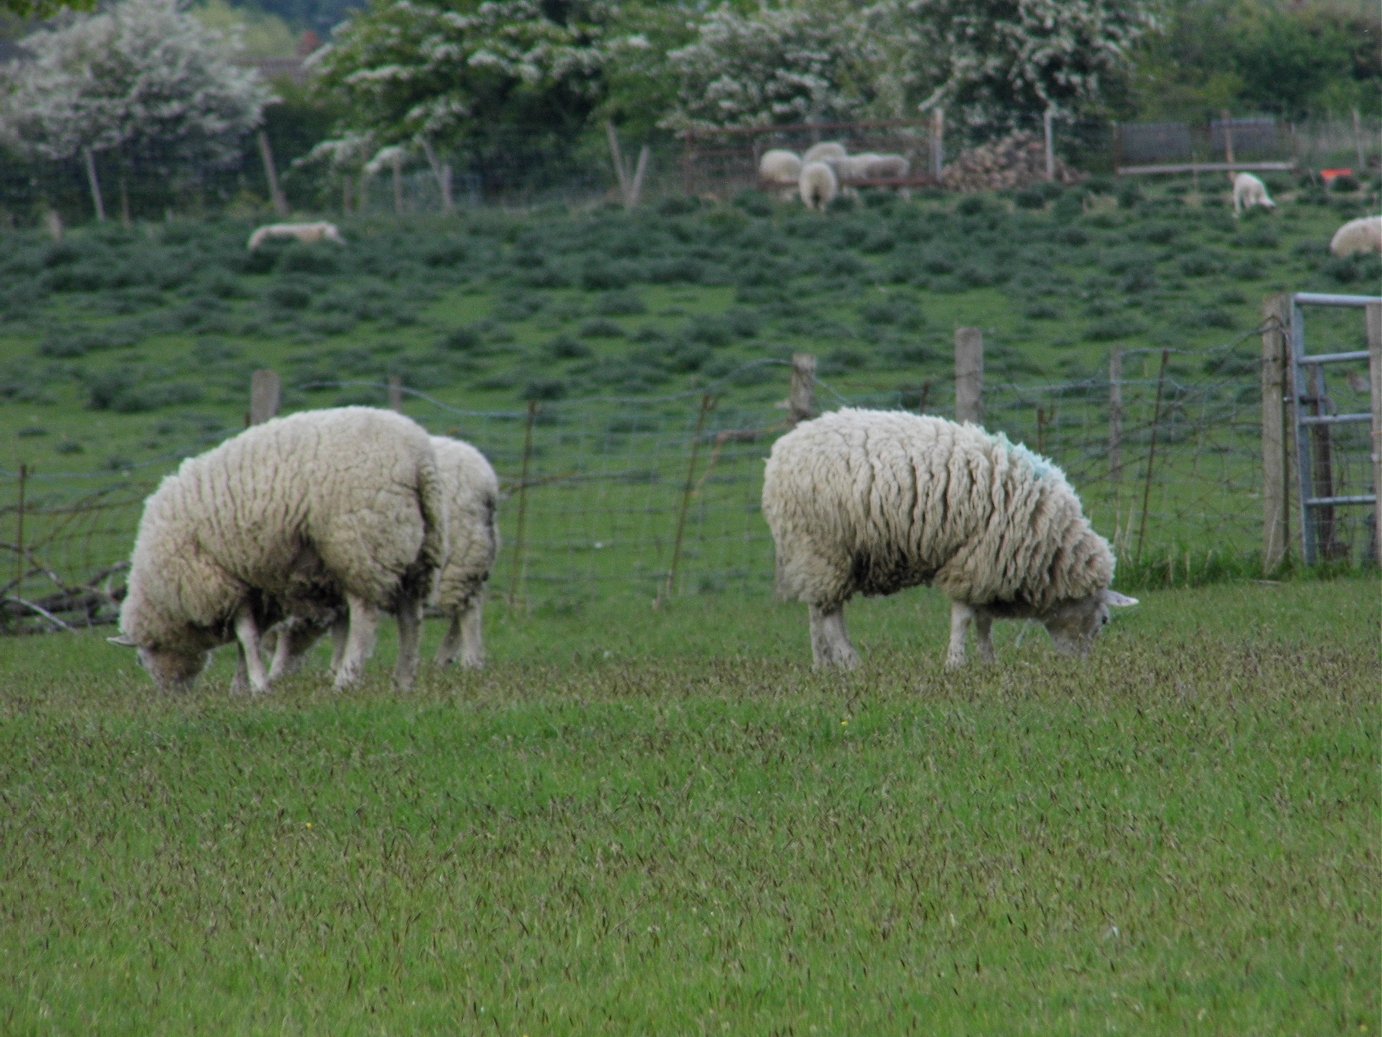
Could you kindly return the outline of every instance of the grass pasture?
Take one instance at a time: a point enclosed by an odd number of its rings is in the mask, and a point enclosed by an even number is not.
[[[691,597],[635,614],[624,601],[533,617],[490,610],[491,669],[479,675],[428,673],[410,697],[387,688],[388,639],[358,693],[333,696],[316,665],[261,702],[227,696],[228,657],[191,696],[158,697],[132,661],[89,634],[0,641],[0,1030],[7,1034],[300,1033],[692,1034],[1367,1034],[1379,1028],[1379,594],[1375,577],[1153,591],[1117,622],[1084,666],[1052,655],[1041,632],[998,626],[999,665],[944,675],[945,606],[927,590],[851,606],[851,625],[866,664],[849,678],[811,672],[803,609],[730,595]]]

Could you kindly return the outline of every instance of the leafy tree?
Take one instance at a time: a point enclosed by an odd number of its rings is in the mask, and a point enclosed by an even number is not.
[[[0,14],[10,14],[24,19],[35,18],[51,18],[67,10],[86,11],[92,10],[97,6],[98,0],[0,0]]]
[[[675,128],[738,126],[848,120],[866,115],[878,93],[877,79],[885,64],[878,38],[862,31],[864,14],[850,15],[848,6],[817,3],[771,8],[764,6],[746,14],[723,4],[704,18],[693,41],[668,55],[669,66],[677,82],[677,101],[664,123]]]
[[[316,93],[338,100],[346,114],[322,150],[339,155],[387,147],[430,149],[463,147],[480,154],[511,147],[519,134],[530,151],[565,144],[583,129],[603,93],[602,75],[614,44],[608,33],[620,6],[613,0],[514,0],[501,4],[476,0],[375,0],[369,11],[348,23],[314,59]]]
[[[1128,73],[1131,53],[1138,40],[1159,26],[1153,0],[907,0],[903,15],[924,24],[935,40],[926,58],[938,62],[938,85],[922,106],[939,104],[960,121],[993,128],[1030,121],[1049,109],[1062,116],[1090,116],[1105,108],[1109,94]]]
[[[21,41],[27,57],[5,66],[0,76],[0,136],[32,156],[62,161],[86,151],[111,153],[127,171],[179,181],[196,177],[202,170],[238,164],[244,135],[258,124],[271,95],[256,73],[234,63],[224,38],[178,8],[176,0],[126,0],[108,12],[78,17],[62,28],[42,29]]]

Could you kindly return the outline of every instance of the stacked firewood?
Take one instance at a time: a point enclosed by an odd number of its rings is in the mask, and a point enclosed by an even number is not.
[[[1044,139],[1035,134],[1019,132],[995,142],[962,153],[944,169],[941,179],[945,189],[960,192],[996,191],[1022,188],[1047,179]],[[1054,163],[1054,180],[1063,184],[1077,183],[1084,176],[1058,159]]]

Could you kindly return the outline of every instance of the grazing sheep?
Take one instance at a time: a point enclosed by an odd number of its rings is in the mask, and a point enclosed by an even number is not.
[[[799,191],[801,199],[808,209],[825,210],[839,193],[839,182],[835,172],[828,163],[821,161],[812,161],[803,165],[799,181]]]
[[[769,186],[792,188],[797,184],[803,163],[801,158],[794,152],[784,149],[772,149],[763,153],[759,161],[758,174],[761,182]]]
[[[802,164],[844,157],[847,153],[846,149],[841,143],[830,141],[816,143],[808,148],[802,155]]]
[[[438,572],[432,602],[449,618],[449,627],[436,655],[436,665],[446,666],[458,660],[464,668],[480,669],[485,661],[482,631],[482,616],[486,586],[499,546],[496,514],[499,492],[498,478],[485,456],[468,443],[449,437],[433,436],[431,441],[447,503],[448,557]],[[272,645],[273,661],[268,675],[271,683],[295,670],[308,650],[329,627],[333,636],[332,671],[339,667],[346,636],[344,603],[323,602],[311,615],[292,616],[266,636],[265,645]]]
[[[1233,204],[1235,215],[1241,215],[1244,209],[1256,206],[1272,209],[1276,207],[1269,195],[1263,181],[1251,173],[1240,172],[1231,175]]]
[[[854,594],[885,595],[910,586],[934,583],[953,602],[947,666],[962,665],[969,622],[975,622],[981,658],[992,660],[991,624],[994,619],[1037,618],[1047,627],[1059,650],[1083,655],[1109,616],[1109,607],[1135,604],[1135,600],[1109,590],[1115,562],[1107,542],[1092,530],[1066,477],[1052,462],[977,426],[899,412],[845,409],[801,424],[774,443],[765,471],[761,505],[776,545],[777,588],[782,597],[807,603],[815,666],[855,668],[860,660],[844,629],[843,606]]]
[[[240,650],[237,685],[246,679],[254,692],[265,692],[271,683],[260,656],[259,632],[288,616],[327,616],[336,601],[347,603],[349,627],[334,685],[343,689],[358,681],[374,645],[380,609],[395,613],[400,631],[395,683],[405,689],[415,680],[422,605],[432,590],[437,568],[446,556],[446,498],[430,439],[420,426],[395,412],[359,406],[298,413],[254,426],[202,455],[186,460],[146,501],[131,562],[127,595],[120,612],[121,636],[111,642],[138,648],[141,663],[162,688],[189,686],[203,669],[211,649],[235,640]]]
[[[316,222],[314,223],[284,223],[261,226],[253,232],[248,240],[247,246],[250,251],[255,251],[269,239],[290,238],[305,243],[312,243],[328,240],[344,246],[345,241],[336,226],[329,222]]]
[[[1332,237],[1330,244],[1330,253],[1338,258],[1360,253],[1382,253],[1382,216],[1375,215],[1352,220],[1339,227]]]

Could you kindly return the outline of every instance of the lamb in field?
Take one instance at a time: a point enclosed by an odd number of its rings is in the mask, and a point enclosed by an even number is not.
[[[761,156],[758,169],[760,183],[787,198],[794,192],[798,183],[802,166],[802,159],[795,153],[785,149],[770,149]]]
[[[1251,173],[1240,172],[1231,175],[1233,204],[1236,217],[1246,209],[1255,206],[1271,209],[1277,207],[1269,196],[1264,182]]]
[[[416,675],[422,606],[433,588],[436,571],[446,556],[446,498],[429,436],[418,424],[393,412],[359,406],[303,412],[254,426],[206,453],[187,460],[146,501],[132,557],[127,594],[120,612],[121,636],[111,642],[138,648],[140,661],[161,688],[188,687],[204,668],[212,648],[237,641],[241,674],[255,693],[267,690],[271,683],[260,656],[259,632],[289,616],[325,616],[338,600],[347,603],[348,631],[334,685],[343,689],[358,681],[375,642],[380,610],[394,613],[399,627],[399,647],[395,681],[400,688],[411,687]]]
[[[1361,253],[1382,253],[1382,216],[1375,215],[1352,220],[1339,227],[1332,237],[1330,244],[1330,253],[1338,258]]]
[[[978,426],[900,412],[845,409],[798,425],[774,444],[765,471],[761,506],[775,541],[778,594],[807,604],[815,666],[854,668],[860,659],[846,632],[842,608],[854,594],[885,595],[915,585],[934,584],[953,602],[947,666],[963,665],[968,625],[975,623],[981,659],[994,659],[990,628],[994,619],[1034,618],[1043,622],[1060,651],[1084,655],[1108,617],[1110,607],[1136,604],[1136,600],[1109,589],[1115,564],[1109,544],[1092,530],[1065,475],[1052,462]]]
[[[249,251],[255,251],[270,239],[293,239],[305,243],[329,241],[342,245],[346,243],[336,226],[329,222],[315,222],[311,223],[284,223],[265,225],[258,228],[251,234],[247,244]]]
[[[801,199],[808,209],[825,210],[839,193],[839,181],[834,171],[829,164],[823,161],[812,161],[803,165],[799,182],[799,191]]]
[[[433,436],[431,441],[447,503],[447,540],[450,553],[438,573],[432,601],[450,622],[436,656],[437,665],[446,666],[458,661],[464,668],[479,669],[486,662],[481,625],[487,582],[500,544],[496,521],[499,487],[495,471],[481,452],[469,444],[451,437]],[[332,671],[339,667],[347,633],[343,603],[322,602],[313,615],[295,616],[276,627],[264,640],[274,648],[269,678],[272,683],[296,669],[306,651],[330,628],[333,635]]]

